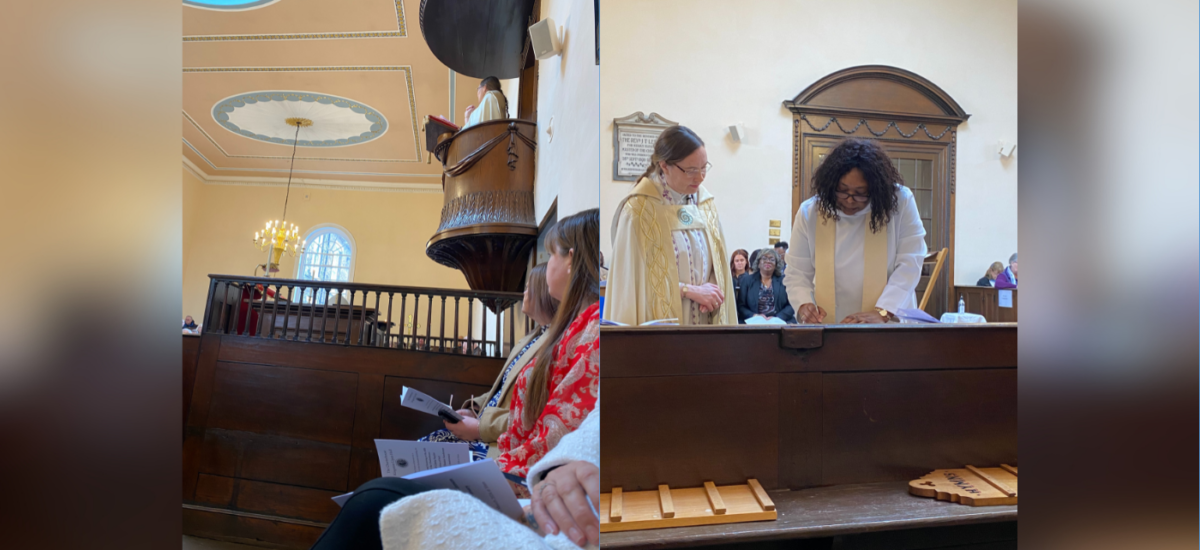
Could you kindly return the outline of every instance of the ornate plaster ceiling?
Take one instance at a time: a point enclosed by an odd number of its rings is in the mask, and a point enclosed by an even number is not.
[[[420,133],[425,115],[441,115],[461,122],[463,108],[476,101],[477,79],[454,74],[431,53],[415,23],[421,0],[286,0],[247,3],[241,6],[194,6],[199,0],[184,2],[182,145],[183,163],[204,181],[279,186],[286,180],[295,128],[283,123],[289,115],[312,119],[315,125],[301,129],[295,169],[297,182],[311,185],[377,189],[440,190],[440,165],[424,152]]]
[[[221,126],[233,133],[264,142],[302,147],[343,147],[361,144],[382,136],[387,130],[387,119],[376,110],[358,101],[320,93],[291,91],[261,91],[235,95],[219,102],[212,108],[212,116]],[[299,119],[313,123],[309,125],[292,126],[288,120]]]

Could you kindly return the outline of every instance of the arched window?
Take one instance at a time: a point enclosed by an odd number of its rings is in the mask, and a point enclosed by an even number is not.
[[[312,228],[306,236],[307,245],[297,264],[296,279],[327,282],[349,282],[353,280],[355,246],[352,237],[344,228],[331,224],[324,224]],[[312,290],[305,290],[303,297],[304,303],[312,303]],[[326,303],[326,292],[317,291],[317,303]]]

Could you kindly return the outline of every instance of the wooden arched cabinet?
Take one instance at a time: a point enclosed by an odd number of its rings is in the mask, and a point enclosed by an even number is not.
[[[812,175],[827,153],[846,137],[874,138],[884,146],[914,195],[926,230],[926,243],[930,250],[949,249],[946,265],[938,279],[938,293],[932,296],[926,310],[937,316],[948,309],[954,278],[955,166],[957,128],[970,117],[943,89],[917,74],[891,66],[872,65],[852,67],[833,73],[817,81],[783,104],[793,113],[793,182],[792,215],[794,219],[801,203],[813,194]],[[929,282],[928,265],[917,288],[917,295],[921,296]]]

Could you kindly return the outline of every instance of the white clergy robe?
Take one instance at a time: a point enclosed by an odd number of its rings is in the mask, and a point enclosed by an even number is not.
[[[927,252],[924,227],[912,192],[906,187],[898,185],[898,205],[887,225],[887,283],[875,306],[895,313],[899,308],[917,308],[915,289],[920,279],[922,265]],[[869,229],[871,209],[869,205],[853,216],[840,212],[836,227],[834,260],[836,312],[827,312],[826,323],[838,323],[847,316],[862,311],[864,264],[863,253],[866,234]],[[817,200],[815,195],[802,203],[794,221],[784,280],[790,302],[798,311],[801,304],[816,303],[815,295]]]
[[[492,90],[487,92],[477,108],[472,111],[467,121],[462,128],[466,128],[480,123],[498,119],[507,118],[507,113],[503,111],[504,102],[499,91]]]

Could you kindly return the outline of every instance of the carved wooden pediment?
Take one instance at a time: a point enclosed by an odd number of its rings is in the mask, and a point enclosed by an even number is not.
[[[615,118],[613,121],[615,127],[640,128],[651,128],[660,130],[663,128],[678,124],[677,122],[671,121],[654,112],[647,115],[640,111],[638,111],[625,117]]]
[[[783,101],[786,107],[796,114],[817,114],[829,116],[856,117],[868,114],[875,118],[892,120],[897,119],[922,122],[934,122],[953,125],[966,121],[970,116],[945,91],[919,75],[899,68],[880,65],[868,65],[848,68],[828,75],[806,88],[791,100]]]
[[[885,148],[913,193],[926,229],[926,241],[931,252],[945,248],[947,268],[930,283],[933,273],[924,273],[917,289],[920,294],[932,283],[942,290],[932,294],[927,308],[937,316],[951,305],[950,289],[954,276],[955,170],[958,127],[970,117],[950,95],[929,80],[907,70],[881,65],[848,67],[821,78],[783,104],[793,113],[792,128],[793,136],[792,213],[794,218],[804,201],[813,195],[812,176],[825,155],[846,137],[874,139]]]

